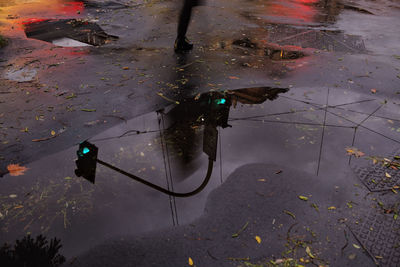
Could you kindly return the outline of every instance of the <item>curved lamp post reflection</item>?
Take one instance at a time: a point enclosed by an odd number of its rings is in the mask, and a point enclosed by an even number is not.
[[[237,102],[244,104],[260,104],[267,100],[275,100],[280,93],[284,93],[289,90],[284,88],[256,87],[220,92],[216,91],[204,93],[198,97],[185,99],[178,105],[165,114],[174,123],[166,130],[169,135],[177,134],[175,145],[177,149],[183,149],[190,152],[194,150],[195,142],[192,142],[194,134],[193,129],[197,127],[203,127],[203,151],[208,157],[208,166],[206,175],[201,184],[195,189],[191,191],[182,193],[169,190],[148,181],[112,165],[97,158],[98,153],[98,149],[95,145],[85,141],[80,144],[77,153],[78,158],[76,161],[77,168],[74,173],[79,177],[81,176],[95,184],[96,167],[97,163],[105,166],[131,178],[160,192],[175,197],[189,197],[199,193],[204,189],[210,180],[213,168],[213,164],[216,159],[218,140],[218,127],[226,128],[231,127],[228,123],[229,114],[231,105],[236,106]]]

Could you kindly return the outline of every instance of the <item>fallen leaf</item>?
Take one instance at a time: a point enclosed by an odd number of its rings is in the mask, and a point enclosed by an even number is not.
[[[311,258],[315,258],[315,257],[311,252],[310,248],[307,246],[306,248],[306,252],[309,257]]]
[[[129,67],[124,67],[121,69],[125,70],[129,70]]]
[[[258,181],[263,182],[267,181],[265,180],[267,179],[258,179]]]
[[[23,208],[23,205],[18,205],[14,207],[14,209],[18,209]]]
[[[11,176],[17,176],[24,175],[26,170],[28,170],[29,169],[23,166],[18,165],[20,164],[9,164],[7,167],[8,170]]]
[[[238,237],[241,233],[242,232],[246,229],[249,223],[248,220],[245,225],[236,233],[232,234],[232,238],[234,238]]]
[[[377,91],[377,89],[371,89],[371,91],[370,89],[371,93],[375,94]]]
[[[229,76],[229,79],[237,79],[235,80],[240,79],[239,77],[235,76]]]
[[[354,260],[356,258],[356,254],[351,254],[347,257],[351,260]]]
[[[16,198],[18,196],[15,194],[10,194],[9,197],[12,198]]]
[[[56,134],[54,130],[52,130],[51,133],[52,137],[53,136]]]
[[[385,172],[385,176],[388,178],[391,178],[391,175],[387,172]]]
[[[359,245],[355,244],[353,244],[353,247],[357,249],[360,249],[361,247]]]
[[[317,204],[313,203],[312,202],[311,207],[313,207],[318,213],[319,211],[319,209]]]
[[[83,108],[85,109],[81,109],[81,111],[88,112],[94,112],[97,110],[95,109],[91,109]]]
[[[261,242],[261,238],[259,236],[255,236],[256,241],[260,244]]]
[[[307,197],[300,195],[299,194],[298,198],[304,201],[308,201],[308,197]]]
[[[282,173],[282,170],[279,170],[275,172],[275,174],[279,174]]]
[[[374,257],[377,259],[383,259],[383,257],[378,255]]]
[[[361,157],[365,155],[366,154],[362,152],[356,148],[352,147],[346,147],[346,150],[347,154],[351,156],[352,155],[353,155],[358,158],[359,157]]]
[[[191,267],[192,265],[193,267],[194,263],[191,257],[189,257],[188,259],[188,263]]]
[[[328,210],[335,210],[337,208],[334,206],[330,206],[332,207],[328,207]]]
[[[296,219],[296,217],[292,212],[285,210],[283,210],[283,212],[289,215],[294,219]]]

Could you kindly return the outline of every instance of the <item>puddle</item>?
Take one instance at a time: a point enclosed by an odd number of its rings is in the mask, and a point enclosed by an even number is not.
[[[371,115],[382,102],[365,96],[339,89],[329,91],[329,113],[325,112],[327,90],[319,88],[299,88],[289,91],[283,88],[257,87],[219,92],[211,92],[179,100],[179,104],[129,120],[107,130],[87,140],[98,147],[98,159],[142,179],[173,192],[191,192],[204,182],[209,166],[209,157],[214,162],[210,179],[202,191],[188,198],[180,198],[167,195],[132,179],[121,173],[97,163],[94,185],[82,177],[76,177],[74,172],[78,146],[41,159],[28,165],[24,175],[13,177],[7,174],[1,179],[0,196],[0,226],[2,240],[13,241],[29,232],[34,235],[42,233],[48,236],[56,236],[62,240],[64,255],[70,256],[113,236],[138,233],[191,222],[203,213],[208,194],[222,183],[236,168],[249,163],[273,163],[313,173],[319,172],[322,181],[325,173],[340,170],[342,165],[350,163],[345,148],[352,144],[367,154],[380,153],[368,149],[382,147],[386,144],[392,145],[397,133],[384,128],[396,126],[388,122],[388,118],[395,116],[393,111],[381,118],[376,114]],[[365,127],[355,131],[355,125],[361,124],[370,117]],[[393,119],[392,123],[399,124],[399,120]],[[311,89],[315,93],[306,95]]]
[[[85,43],[90,45],[97,46],[103,45],[119,38],[118,37],[109,35],[99,26],[95,23],[83,20],[73,19],[64,19],[62,20],[47,20],[35,22],[29,22],[24,25],[24,30],[27,37],[48,42],[54,42],[62,44],[66,44],[70,46],[73,42],[68,42],[69,38],[81,43]],[[83,46],[80,43],[75,43],[79,46]],[[62,39],[67,37],[68,39]]]
[[[37,69],[30,68],[28,67],[24,67],[26,68],[18,69],[11,69],[7,71],[4,75],[4,78],[10,80],[20,82],[26,82],[33,81],[36,77],[37,73]]]
[[[90,46],[89,44],[80,42],[69,38],[59,38],[61,39],[56,39],[51,41],[52,43],[53,44],[57,46],[68,47],[81,47]]]

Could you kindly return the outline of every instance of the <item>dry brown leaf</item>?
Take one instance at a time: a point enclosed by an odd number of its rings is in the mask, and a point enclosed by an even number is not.
[[[8,170],[11,176],[20,176],[25,174],[25,170],[26,171],[29,169],[23,166],[18,165],[20,164],[9,164],[7,167]]]
[[[361,157],[365,155],[365,153],[361,151],[356,148],[352,147],[346,147],[346,151],[348,155],[353,155],[358,158],[359,157]]]

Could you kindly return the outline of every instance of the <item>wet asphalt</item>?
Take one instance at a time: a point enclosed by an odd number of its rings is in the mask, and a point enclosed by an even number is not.
[[[368,212],[385,215],[395,226],[398,198],[396,189],[370,193],[356,168],[373,164],[366,157],[387,157],[396,150],[400,141],[399,99],[400,91],[400,65],[398,4],[391,1],[370,1],[342,3],[335,1],[250,1],[245,3],[234,1],[210,1],[196,8],[189,34],[196,47],[189,54],[177,55],[172,50],[179,6],[173,2],[119,2],[128,6],[108,5],[90,1],[84,5],[60,2],[44,11],[33,4],[31,13],[14,5],[2,4],[1,34],[9,38],[9,45],[0,50],[1,91],[0,100],[0,160],[2,208],[1,213],[1,241],[12,241],[27,233],[57,236],[64,242],[62,252],[77,266],[186,266],[190,256],[196,266],[267,266],[269,260],[293,258],[299,264],[309,266],[301,258],[321,265],[340,266],[369,266],[378,261],[384,266],[396,266],[398,237],[384,250],[370,245],[357,234]],[[201,183],[207,169],[207,157],[202,151],[204,124],[195,122],[200,117],[180,115],[189,111],[173,112],[178,107],[211,91],[225,91],[234,103],[230,106],[228,123],[232,127],[218,127],[217,155],[210,182],[201,194],[185,199],[169,197],[102,166],[98,166],[95,186],[74,175],[74,162],[79,142],[87,139],[99,147],[99,158],[147,180],[180,192],[191,190]],[[63,47],[26,37],[21,24],[32,19],[88,19],[100,25],[105,32],[120,38],[98,47]],[[29,168],[23,176],[8,175],[7,165],[16,162]],[[31,81],[19,82],[9,78],[18,70]],[[366,154],[359,159],[346,154],[350,146]],[[273,88],[283,90],[275,99],[264,99]],[[238,237],[231,237],[249,222]],[[395,178],[395,169],[390,169],[389,173]],[[307,201],[299,199],[299,195],[308,197]],[[314,258],[305,251],[308,246]],[[287,236],[294,232],[294,239]]]

